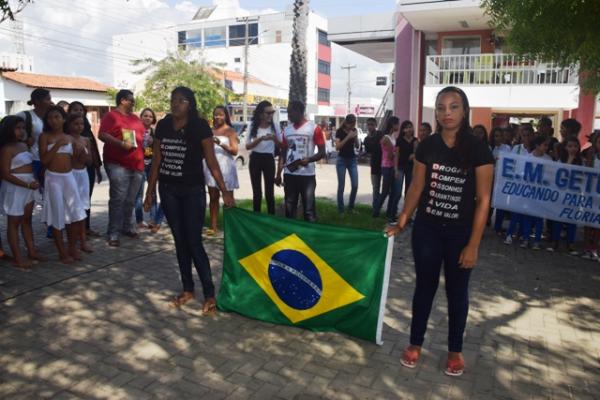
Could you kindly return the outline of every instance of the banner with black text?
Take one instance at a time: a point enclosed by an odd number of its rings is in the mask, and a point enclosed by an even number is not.
[[[501,152],[496,167],[492,206],[496,208],[557,221],[600,228],[600,170],[592,168],[561,163],[531,156],[518,155],[506,152]]]

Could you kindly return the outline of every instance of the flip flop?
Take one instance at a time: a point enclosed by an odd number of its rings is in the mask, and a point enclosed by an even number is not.
[[[402,366],[413,369],[416,368],[419,359],[421,354],[421,348],[414,346],[408,346],[404,351],[400,362]]]
[[[445,374],[449,376],[456,377],[463,375],[465,366],[464,361],[464,360],[461,355],[460,357],[455,359],[450,359],[450,357],[447,361],[446,369],[444,371]]]
[[[184,291],[171,300],[169,304],[171,308],[180,308],[184,305],[193,300],[194,300],[194,296],[193,292],[186,292]]]

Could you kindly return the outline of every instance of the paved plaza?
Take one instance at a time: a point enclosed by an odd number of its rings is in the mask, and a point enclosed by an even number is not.
[[[470,311],[464,349],[467,368],[463,377],[449,378],[442,373],[446,358],[446,303],[442,282],[431,316],[422,359],[414,371],[400,366],[399,359],[408,339],[414,277],[409,231],[396,237],[382,347],[336,333],[318,333],[251,320],[235,314],[221,313],[214,317],[202,317],[200,299],[180,310],[169,309],[166,302],[181,289],[172,240],[166,226],[157,234],[144,233],[138,240],[123,238],[121,248],[109,248],[100,238],[92,241],[95,253],[72,267],[58,263],[54,246],[46,236],[38,217],[34,218],[36,242],[51,260],[26,273],[0,261],[0,399],[246,399],[464,399],[600,399],[600,264],[557,253],[539,252],[506,246],[488,230],[480,250],[480,263],[472,275]],[[93,227],[104,230],[107,217],[107,183],[100,184],[93,199]],[[334,198],[336,185],[334,165],[319,165],[317,195]],[[205,241],[218,289],[221,277],[223,244],[219,238]],[[369,168],[360,166],[359,201],[370,201]],[[241,170],[239,198],[248,198],[250,194],[247,170]],[[4,221],[1,232],[7,249]]]

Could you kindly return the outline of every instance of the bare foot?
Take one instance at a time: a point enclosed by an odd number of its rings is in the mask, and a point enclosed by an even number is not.
[[[154,234],[156,233],[160,230],[161,226],[160,224],[156,224],[158,225],[153,225],[150,230],[152,231],[150,232]]]
[[[75,259],[68,255],[64,255],[66,256],[60,256],[59,258],[62,263],[67,264],[73,264],[75,261]]]
[[[81,251],[88,253],[93,253],[93,249],[89,244],[85,243],[83,244],[80,246]]]
[[[44,262],[48,260],[48,258],[44,256],[40,255],[37,251],[35,252],[29,253],[28,256],[29,259],[35,261]]]
[[[75,260],[79,261],[83,259],[80,252],[77,248],[73,248],[75,249],[70,249],[68,252],[69,256]]]
[[[32,265],[32,263],[30,260],[26,259],[19,258],[13,260],[12,263],[15,267],[25,270],[27,270],[31,269]]]

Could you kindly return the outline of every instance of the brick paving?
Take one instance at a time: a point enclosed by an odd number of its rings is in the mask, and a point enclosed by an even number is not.
[[[52,243],[43,237],[43,228],[36,217],[36,242],[51,259],[27,273],[0,262],[0,398],[5,399],[160,399],[183,398],[220,399],[355,399],[600,399],[600,264],[560,254],[552,254],[505,246],[491,233],[486,234],[471,285],[471,308],[464,349],[468,369],[461,378],[446,377],[442,372],[445,363],[447,327],[445,298],[442,283],[433,309],[421,362],[414,371],[401,367],[398,361],[408,337],[414,276],[408,231],[397,237],[384,330],[383,347],[334,333],[318,333],[251,320],[235,314],[220,313],[215,317],[202,317],[199,300],[179,311],[168,308],[165,302],[181,289],[172,242],[166,228],[156,235],[144,234],[139,240],[123,239],[120,249],[108,248],[100,238],[91,242],[97,251],[75,267],[58,264]],[[206,240],[217,286],[221,278],[222,240]],[[102,184],[94,200],[94,226],[106,226],[106,185]],[[371,188],[361,183],[362,196]]]

